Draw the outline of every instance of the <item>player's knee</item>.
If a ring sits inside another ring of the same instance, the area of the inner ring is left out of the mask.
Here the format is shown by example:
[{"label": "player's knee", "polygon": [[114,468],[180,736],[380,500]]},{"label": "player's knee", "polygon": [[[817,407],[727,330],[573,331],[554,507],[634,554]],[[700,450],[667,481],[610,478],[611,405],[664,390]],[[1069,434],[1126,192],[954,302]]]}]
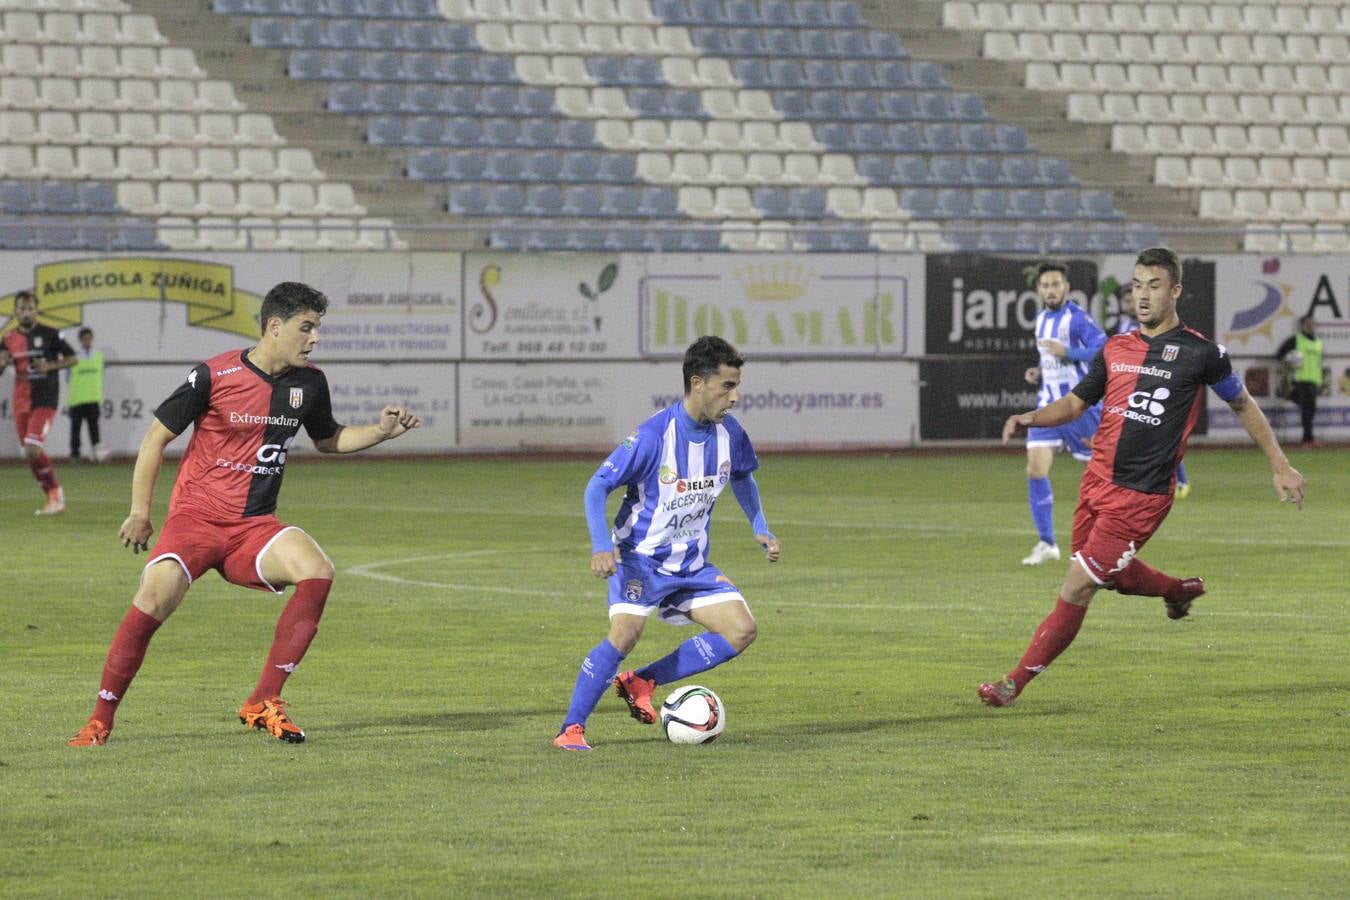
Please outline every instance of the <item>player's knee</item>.
[{"label": "player's knee", "polygon": [[757,638],[757,626],[752,618],[742,623],[738,623],[723,633],[723,637],[727,640],[738,653],[743,652]]},{"label": "player's knee", "polygon": [[609,642],[622,654],[626,656],[634,649],[643,631],[643,623],[640,621],[636,623],[624,621],[612,621],[608,636]]},{"label": "player's knee", "polygon": [[298,580],[333,580],[335,576],[335,569],[331,561],[323,554],[319,554],[317,558],[309,561],[302,567],[303,573]]},{"label": "player's knee", "polygon": [[30,460],[35,459],[41,456],[43,452],[43,448],[38,445],[30,443],[24,443],[22,452],[25,458]]}]

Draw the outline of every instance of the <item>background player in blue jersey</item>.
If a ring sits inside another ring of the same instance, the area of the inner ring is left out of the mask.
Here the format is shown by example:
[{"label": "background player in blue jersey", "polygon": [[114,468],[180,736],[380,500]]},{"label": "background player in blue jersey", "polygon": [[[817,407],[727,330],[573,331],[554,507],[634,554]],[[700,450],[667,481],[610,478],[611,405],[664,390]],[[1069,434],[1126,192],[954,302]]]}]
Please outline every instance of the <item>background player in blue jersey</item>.
[{"label": "background player in blue jersey", "polygon": [[[1025,377],[1028,382],[1039,387],[1037,408],[1042,408],[1066,395],[1086,375],[1091,361],[1106,340],[1106,335],[1086,311],[1067,298],[1070,288],[1065,264],[1046,261],[1037,267],[1036,288],[1043,307],[1036,317],[1035,332],[1040,358],[1039,365],[1026,370]],[[1053,494],[1049,476],[1055,452],[1063,447],[1080,461],[1087,462],[1091,456],[1091,442],[1102,413],[1098,403],[1073,422],[1054,427],[1034,427],[1029,429],[1026,443],[1027,455],[1028,502],[1039,539],[1030,554],[1022,560],[1024,565],[1038,565],[1061,558],[1053,527]]]},{"label": "background player in blue jersey", "polygon": [[[585,722],[612,681],[634,718],[647,725],[656,720],[651,697],[656,686],[683,680],[734,658],[756,638],[756,623],[737,587],[708,560],[710,515],[720,492],[730,485],[770,563],[779,559],[780,544],[767,527],[753,473],[759,463],[745,430],[728,412],[738,403],[742,358],[727,341],[704,335],[687,348],[683,364],[685,397],[641,424],[602,464],[585,488],[585,511],[592,542],[591,572],[608,580],[609,633],[582,661],[564,723],[553,745],[567,750],[591,750],[585,736]],[[670,624],[697,623],[707,631],[683,642],[669,655],[640,669],[616,674],[654,612]],[[627,489],[611,528],[605,522],[606,496],[622,485]]]},{"label": "background player in blue jersey", "polygon": [[[1139,330],[1141,326],[1137,319],[1135,302],[1132,290],[1127,285],[1121,290],[1120,305],[1120,310],[1115,333],[1122,334]],[[1177,499],[1185,499],[1189,494],[1191,489],[1184,461],[1179,461],[1176,467],[1175,495]]]}]

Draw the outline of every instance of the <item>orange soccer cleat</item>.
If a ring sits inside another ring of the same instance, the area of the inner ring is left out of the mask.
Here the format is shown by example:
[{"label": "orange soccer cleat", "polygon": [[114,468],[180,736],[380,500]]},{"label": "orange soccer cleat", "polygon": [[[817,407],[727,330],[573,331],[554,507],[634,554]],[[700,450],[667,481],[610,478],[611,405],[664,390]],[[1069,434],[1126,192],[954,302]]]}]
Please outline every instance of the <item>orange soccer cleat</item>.
[{"label": "orange soccer cleat", "polygon": [[593,749],[586,740],[584,726],[577,724],[569,724],[553,739],[553,746],[563,749],[575,751],[589,751]]},{"label": "orange soccer cleat", "polygon": [[266,730],[279,740],[290,743],[301,743],[305,741],[305,734],[290,718],[285,710],[287,702],[278,697],[272,697],[256,702],[247,702],[239,709],[239,718],[242,723],[251,728]]},{"label": "orange soccer cleat", "polygon": [[656,686],[656,681],[639,677],[632,671],[620,673],[614,680],[617,695],[626,702],[633,718],[644,724],[651,724],[655,722],[656,714],[651,700]]},{"label": "orange soccer cleat", "polygon": [[100,720],[90,719],[82,729],[68,741],[68,746],[98,746],[106,744],[111,730]]}]

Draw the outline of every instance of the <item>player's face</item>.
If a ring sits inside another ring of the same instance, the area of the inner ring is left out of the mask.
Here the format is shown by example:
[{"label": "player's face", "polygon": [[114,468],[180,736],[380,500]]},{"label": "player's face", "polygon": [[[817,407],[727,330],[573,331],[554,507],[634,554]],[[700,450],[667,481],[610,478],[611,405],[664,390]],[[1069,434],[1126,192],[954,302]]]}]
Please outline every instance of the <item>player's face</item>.
[{"label": "player's face", "polygon": [[1137,311],[1136,316],[1142,327],[1154,327],[1163,323],[1175,312],[1176,304],[1181,292],[1181,284],[1172,282],[1171,277],[1167,270],[1161,267],[1148,267],[1140,265],[1135,267],[1131,283],[1133,298]]},{"label": "player's face", "polygon": [[691,380],[691,398],[696,409],[698,420],[702,422],[718,422],[724,419],[726,415],[739,401],[740,370],[722,363],[717,374],[705,381],[696,376]]},{"label": "player's face", "polygon": [[277,318],[270,321],[269,326],[274,327],[273,336],[285,364],[294,367],[301,367],[307,364],[309,356],[318,343],[321,316],[318,312],[306,310],[284,321]]},{"label": "player's face", "polygon": [[1062,272],[1052,271],[1041,275],[1037,281],[1037,291],[1042,304],[1049,310],[1057,310],[1065,301],[1070,287]]},{"label": "player's face", "polygon": [[85,333],[79,336],[79,342],[82,348],[87,351],[87,350],[91,349],[93,342],[93,334]]},{"label": "player's face", "polygon": [[1300,324],[1301,331],[1306,336],[1310,337],[1315,337],[1316,331],[1316,324],[1314,319],[1305,319]]},{"label": "player's face", "polygon": [[16,302],[15,313],[20,328],[27,330],[35,326],[37,322],[37,301],[26,297]]}]

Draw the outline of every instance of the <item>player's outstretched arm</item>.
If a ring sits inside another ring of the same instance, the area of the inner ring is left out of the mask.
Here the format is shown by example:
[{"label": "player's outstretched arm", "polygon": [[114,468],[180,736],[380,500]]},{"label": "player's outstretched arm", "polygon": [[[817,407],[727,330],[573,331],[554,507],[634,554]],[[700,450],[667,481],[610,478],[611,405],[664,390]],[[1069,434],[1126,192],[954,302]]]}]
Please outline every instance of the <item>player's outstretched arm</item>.
[{"label": "player's outstretched arm", "polygon": [[397,437],[421,425],[420,418],[410,412],[406,407],[391,404],[384,408],[377,423],[365,426],[343,426],[329,438],[313,441],[319,451],[327,453],[353,453]]},{"label": "player's outstretched arm", "polygon": [[177,435],[155,418],[140,446],[133,474],[131,504],[129,513],[118,532],[124,547],[131,547],[135,553],[149,549],[149,539],[154,530],[150,517],[154,488],[162,464],[165,448]]},{"label": "player's outstretched arm", "polygon": [[1292,501],[1301,509],[1305,490],[1305,482],[1303,476],[1291,466],[1260,407],[1245,389],[1228,403],[1249,435],[1266,456],[1270,464],[1275,490],[1281,502]]},{"label": "player's outstretched arm", "polygon": [[1024,435],[1029,427],[1052,427],[1064,424],[1075,419],[1088,408],[1088,404],[1074,393],[1071,392],[1043,408],[1011,416],[1006,420],[1001,441],[1005,445],[1014,437]]}]

